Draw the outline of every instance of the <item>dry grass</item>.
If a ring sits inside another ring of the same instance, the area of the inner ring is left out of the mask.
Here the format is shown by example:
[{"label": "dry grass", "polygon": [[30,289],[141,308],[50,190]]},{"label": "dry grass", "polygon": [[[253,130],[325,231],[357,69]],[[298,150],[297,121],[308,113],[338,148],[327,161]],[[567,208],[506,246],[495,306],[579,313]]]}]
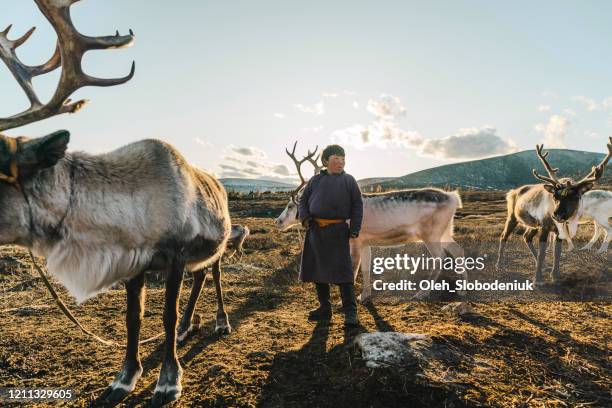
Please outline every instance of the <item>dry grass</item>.
[{"label": "dry grass", "polygon": [[[343,406],[386,407],[402,406],[599,407],[610,406],[611,365],[609,342],[612,308],[610,303],[549,302],[495,302],[474,304],[477,315],[463,319],[450,317],[442,311],[439,303],[402,303],[377,302],[359,308],[363,329],[345,332],[341,316],[334,315],[331,324],[312,324],[304,316],[315,304],[312,287],[296,282],[299,247],[297,232],[276,232],[269,217],[279,213],[285,198],[268,197],[258,200],[232,202],[233,222],[247,224],[253,234],[245,243],[246,255],[224,266],[225,299],[234,333],[221,339],[213,333],[215,304],[214,289],[207,283],[197,309],[205,323],[178,352],[184,369],[182,406],[339,407]],[[82,336],[54,307],[42,284],[30,274],[25,253],[15,247],[3,248],[0,269],[0,387],[66,387],[74,389],[79,398],[69,406],[87,406],[109,384],[121,363],[123,352],[102,346]],[[430,334],[434,340],[466,356],[447,367],[444,376],[419,367],[402,370],[366,368],[352,346],[352,340],[358,332],[390,330]],[[506,216],[502,193],[470,193],[465,196],[463,210],[458,214],[456,233],[459,243],[484,239],[496,242]],[[73,309],[85,325],[118,341],[124,341],[124,290],[112,290]],[[153,394],[162,351],[161,341],[143,346],[141,352],[145,371],[135,391],[125,401],[126,406],[144,406]],[[147,337],[161,330],[163,291],[159,285],[150,281],[142,337]],[[518,268],[528,276],[533,266],[524,247]],[[181,306],[185,304],[190,282],[187,278]],[[580,238],[588,238],[590,228],[582,226]]]}]

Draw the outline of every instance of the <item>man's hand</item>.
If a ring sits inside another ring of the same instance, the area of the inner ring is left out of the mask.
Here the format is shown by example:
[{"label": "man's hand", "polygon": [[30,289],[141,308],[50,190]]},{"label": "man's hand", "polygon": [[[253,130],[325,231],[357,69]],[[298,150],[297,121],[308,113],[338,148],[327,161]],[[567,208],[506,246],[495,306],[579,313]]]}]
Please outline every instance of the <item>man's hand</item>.
[{"label": "man's hand", "polygon": [[310,218],[307,218],[302,221],[302,226],[307,229],[309,229],[310,225]]},{"label": "man's hand", "polygon": [[351,234],[350,232],[350,238],[354,239],[357,238],[358,238],[359,234],[359,233],[352,232]]}]

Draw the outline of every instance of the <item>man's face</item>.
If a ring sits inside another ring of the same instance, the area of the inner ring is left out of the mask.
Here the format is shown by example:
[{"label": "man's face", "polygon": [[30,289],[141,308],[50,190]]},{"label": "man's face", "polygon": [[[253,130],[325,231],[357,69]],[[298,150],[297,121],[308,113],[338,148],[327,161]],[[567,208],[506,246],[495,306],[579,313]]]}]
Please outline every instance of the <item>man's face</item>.
[{"label": "man's face", "polygon": [[327,168],[329,173],[334,174],[340,174],[344,170],[345,162],[345,157],[343,156],[336,155],[332,155],[328,158],[326,165],[327,163]]}]

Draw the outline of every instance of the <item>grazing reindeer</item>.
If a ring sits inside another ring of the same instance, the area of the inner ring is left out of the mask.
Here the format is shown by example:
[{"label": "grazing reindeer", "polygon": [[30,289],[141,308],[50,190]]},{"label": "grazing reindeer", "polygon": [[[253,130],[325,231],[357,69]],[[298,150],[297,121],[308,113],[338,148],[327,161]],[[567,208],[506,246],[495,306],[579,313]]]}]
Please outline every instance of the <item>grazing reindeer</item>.
[{"label": "grazing reindeer", "polygon": [[[609,220],[612,216],[612,192],[601,190],[592,190],[583,195],[582,199],[581,214],[593,218],[594,232],[592,239],[580,250],[590,250],[603,233],[603,241],[601,247],[595,252],[600,255],[607,252],[609,244],[612,239],[612,227]],[[574,249],[571,237],[565,237],[570,251]]]},{"label": "grazing reindeer", "polygon": [[[362,287],[361,302],[365,302],[371,297],[370,271],[371,255],[371,247],[393,247],[402,246],[410,242],[424,242],[430,254],[434,257],[443,257],[446,251],[456,258],[464,256],[464,250],[453,240],[453,221],[456,210],[463,205],[458,191],[448,192],[433,188],[420,189],[404,190],[370,194],[363,194],[364,212],[361,231],[358,238],[350,240],[350,246],[353,270],[355,278],[361,268],[363,282]],[[291,153],[285,150],[295,164],[302,183],[291,194],[290,201],[275,222],[277,227],[283,230],[299,224],[298,205],[302,191],[307,182],[301,174],[301,165],[306,161],[310,161],[315,167],[315,171],[319,171],[320,167],[313,158],[315,152],[310,153],[301,160],[297,160],[295,156],[296,142]],[[416,299],[425,299],[431,292],[423,290],[416,294]],[[440,270],[433,271],[430,279],[435,280],[439,277]],[[463,277],[467,279],[467,271]]]},{"label": "grazing reindeer", "polygon": [[[139,354],[139,336],[143,315],[145,270],[163,271],[167,274],[164,312],[165,344],[162,365],[152,402],[155,407],[163,405],[180,397],[182,370],[176,353],[178,301],[184,270],[192,271],[194,282],[187,309],[180,324],[178,336],[183,337],[189,332],[194,309],[204,280],[204,268],[212,265],[218,303],[216,331],[224,334],[231,330],[224,310],[220,277],[220,259],[231,231],[226,191],[214,177],[188,164],[182,155],[170,145],[158,140],[146,140],[133,143],[106,154],[92,155],[80,152],[66,153],[69,132],[59,131],[38,139],[16,138],[0,135],[0,215],[0,243],[21,245],[46,258],[49,272],[57,278],[80,303],[122,280],[126,282],[127,298],[127,345],[123,366],[99,400],[114,405],[134,389],[142,370]],[[134,64],[129,75],[119,79],[97,79],[83,73],[80,60],[86,51],[130,46],[134,40],[133,34],[125,36],[91,37],[80,34],[70,20],[70,6],[78,0],[34,0],[56,31],[59,43],[53,56],[46,64],[35,67],[24,65],[16,56],[15,49],[28,39],[33,29],[17,40],[8,40],[9,28],[0,33],[0,55],[30,100],[31,107],[18,115],[0,119],[0,130],[14,128],[59,114],[77,111],[85,102],[69,103],[68,96],[85,85],[110,86],[127,82],[134,73]],[[58,87],[49,103],[42,105],[32,87],[32,78],[58,68],[62,69]]]},{"label": "grazing reindeer", "polygon": [[[551,232],[555,234],[554,261],[551,275],[554,283],[560,279],[559,266],[562,240],[573,236],[576,232],[583,202],[583,195],[593,188],[594,184],[603,174],[606,165],[612,155],[612,136],[608,145],[608,154],[598,166],[593,167],[592,171],[580,181],[576,182],[568,178],[559,179],[556,175],[558,169],[554,169],[546,160],[548,152],[543,153],[543,145],[536,145],[536,153],[547,171],[548,177],[540,175],[533,168],[533,173],[536,178],[546,182],[546,184],[526,185],[510,191],[507,193],[508,215],[505,226],[500,238],[497,268],[501,269],[506,242],[512,232],[519,223],[527,228],[523,238],[536,261],[535,284],[542,285],[542,275],[548,238]],[[533,243],[533,237],[540,231],[538,253]]]}]

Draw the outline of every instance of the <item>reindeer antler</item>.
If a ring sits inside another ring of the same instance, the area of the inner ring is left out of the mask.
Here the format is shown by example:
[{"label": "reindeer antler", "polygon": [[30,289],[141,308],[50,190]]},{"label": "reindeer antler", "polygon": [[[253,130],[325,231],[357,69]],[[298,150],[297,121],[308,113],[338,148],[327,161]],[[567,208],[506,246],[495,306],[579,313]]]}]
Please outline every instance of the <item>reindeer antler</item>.
[{"label": "reindeer antler", "polygon": [[554,186],[557,186],[562,184],[558,178],[557,179],[556,172],[560,169],[554,168],[547,162],[546,157],[548,156],[548,152],[543,153],[543,144],[541,145],[536,145],[536,152],[540,160],[543,164],[548,173],[549,177],[543,176],[537,173],[536,169],[532,169],[532,172],[535,177],[541,180],[551,184]]},{"label": "reindeer antler", "polygon": [[[10,25],[0,33],[0,57],[5,63],[29,99],[31,106],[26,111],[7,118],[0,118],[0,131],[17,127],[64,113],[74,113],[87,104],[86,100],[72,102],[67,98],[78,89],[87,86],[112,86],[122,84],[128,81],[133,77],[135,70],[134,61],[128,75],[122,78],[108,79],[95,78],[84,73],[81,64],[83,55],[88,51],[93,50],[128,47],[134,43],[134,35],[131,29],[129,35],[121,36],[117,32],[115,36],[91,37],[79,33],[74,26],[70,17],[70,6],[81,0],[34,0],[43,14],[51,24],[57,34],[58,40],[54,54],[46,63],[38,66],[28,66],[21,62],[15,54],[15,50],[27,40],[34,31],[35,27],[16,40],[8,40],[8,34],[12,26]],[[37,96],[32,86],[32,78],[52,71],[61,66],[62,70],[58,86],[50,101],[43,105]]]},{"label": "reindeer antler", "polygon": [[[293,161],[297,169],[297,171],[301,181],[300,185],[291,193],[291,197],[294,202],[296,201],[295,198],[297,194],[301,189],[307,182],[304,178],[301,172],[301,165],[306,161],[310,161],[318,149],[318,145],[313,152],[308,151],[308,153],[302,160],[298,160],[295,156],[295,152],[297,144],[297,140],[293,146],[292,152],[290,152],[286,149],[287,154]],[[316,168],[316,162],[315,165]]]},{"label": "reindeer antler", "polygon": [[[314,173],[315,175],[320,174],[320,171],[325,167],[322,165],[318,165],[318,161],[322,154],[318,154],[317,156],[313,158],[307,156],[308,161],[311,163],[314,168]],[[313,153],[317,151],[318,147],[318,145],[317,145],[314,152]],[[310,154],[310,150],[308,153]]]},{"label": "reindeer antler", "polygon": [[590,173],[577,183],[576,185],[580,185],[588,183],[592,183],[596,181],[601,178],[604,172],[606,166],[608,162],[612,156],[612,137],[609,137],[609,141],[607,145],[608,150],[608,154],[606,156],[599,165],[593,167]]}]

